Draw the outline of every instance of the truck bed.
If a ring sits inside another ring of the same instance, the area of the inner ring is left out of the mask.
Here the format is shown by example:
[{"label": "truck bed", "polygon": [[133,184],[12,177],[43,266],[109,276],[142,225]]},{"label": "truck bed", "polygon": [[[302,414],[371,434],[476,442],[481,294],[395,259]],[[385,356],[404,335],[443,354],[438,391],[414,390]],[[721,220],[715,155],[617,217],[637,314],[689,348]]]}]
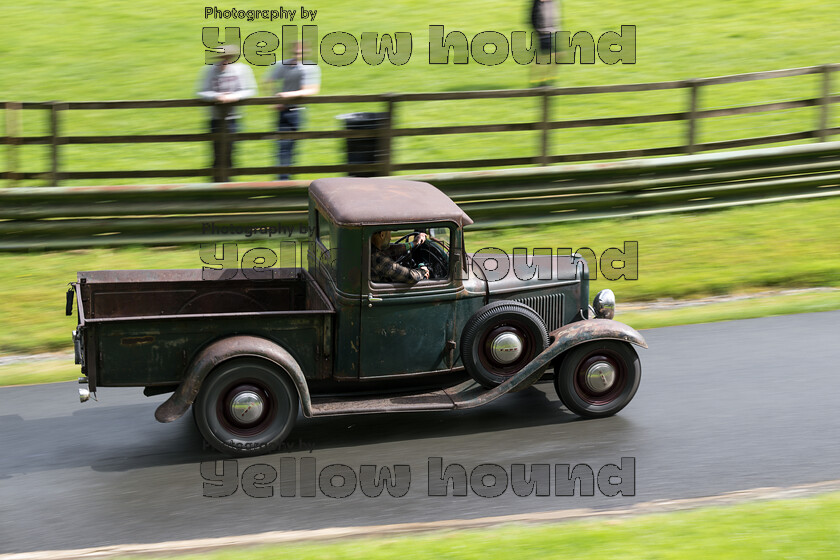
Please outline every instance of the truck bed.
[{"label": "truck bed", "polygon": [[270,279],[249,279],[240,271],[233,270],[216,280],[202,278],[202,270],[132,270],[79,272],[76,292],[84,360],[84,370],[95,386],[165,386],[179,383],[192,359],[200,349],[219,338],[236,334],[249,334],[274,340],[290,351],[303,368],[317,378],[328,374],[329,360],[318,360],[316,356],[331,356],[333,342],[322,335],[330,332],[334,308],[306,270],[294,269],[272,269]]}]

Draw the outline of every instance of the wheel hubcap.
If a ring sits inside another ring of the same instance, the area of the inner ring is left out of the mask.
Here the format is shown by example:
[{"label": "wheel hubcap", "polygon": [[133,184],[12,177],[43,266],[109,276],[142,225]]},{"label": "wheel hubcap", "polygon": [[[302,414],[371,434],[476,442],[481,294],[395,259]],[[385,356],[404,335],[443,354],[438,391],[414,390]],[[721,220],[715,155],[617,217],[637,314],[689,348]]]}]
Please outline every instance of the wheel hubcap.
[{"label": "wheel hubcap", "polygon": [[523,349],[523,341],[518,335],[512,332],[505,332],[496,336],[492,341],[490,345],[491,355],[496,362],[507,365],[516,361],[521,356]]},{"label": "wheel hubcap", "polygon": [[230,413],[232,417],[238,423],[246,425],[256,423],[262,418],[265,405],[261,395],[253,391],[245,390],[234,395],[230,403]]},{"label": "wheel hubcap", "polygon": [[588,389],[594,393],[602,393],[608,391],[615,384],[616,376],[616,371],[613,365],[605,361],[597,361],[589,366],[584,375],[584,381]]}]

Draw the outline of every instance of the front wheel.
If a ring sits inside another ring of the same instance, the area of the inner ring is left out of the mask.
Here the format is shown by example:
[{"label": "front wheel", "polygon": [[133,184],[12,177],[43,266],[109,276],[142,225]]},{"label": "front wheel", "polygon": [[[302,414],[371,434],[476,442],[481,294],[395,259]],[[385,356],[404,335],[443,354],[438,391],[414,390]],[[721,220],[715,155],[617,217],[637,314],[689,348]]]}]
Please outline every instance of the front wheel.
[{"label": "front wheel", "polygon": [[222,453],[235,456],[252,456],[273,452],[292,430],[298,413],[298,394],[289,377],[275,365],[267,361],[253,358],[240,358],[224,362],[213,371],[204,382],[193,406],[194,416],[198,429],[207,442]]},{"label": "front wheel", "polygon": [[599,418],[613,415],[623,408],[631,401],[639,386],[641,375],[640,361],[634,349],[628,343],[612,340],[601,340],[580,345],[574,348],[564,357],[555,375],[555,389],[563,404],[572,412],[585,418]]}]

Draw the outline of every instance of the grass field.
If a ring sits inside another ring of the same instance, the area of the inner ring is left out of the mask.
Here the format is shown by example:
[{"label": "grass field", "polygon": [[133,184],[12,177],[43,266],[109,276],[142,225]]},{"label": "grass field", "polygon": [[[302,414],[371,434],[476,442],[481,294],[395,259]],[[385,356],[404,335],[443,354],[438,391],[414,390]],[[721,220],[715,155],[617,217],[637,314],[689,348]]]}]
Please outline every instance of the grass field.
[{"label": "grass field", "polygon": [[[99,2],[95,8],[76,0],[56,4],[45,0],[23,0],[0,7],[8,36],[0,47],[4,63],[2,99],[27,101],[192,98],[203,57],[201,27],[239,26],[243,37],[261,29],[280,35],[282,22],[204,19],[204,4],[139,0],[128,4],[115,0]],[[588,0],[562,1],[562,28],[588,32],[595,38],[629,24],[637,26],[636,64],[563,65],[557,84],[570,86],[670,80],[811,65],[836,61],[834,22],[840,20],[840,4],[813,0],[790,4],[743,0],[732,2],[692,0],[675,5],[660,0],[642,5]],[[359,38],[363,32],[411,32],[414,47],[408,64],[369,66],[360,58],[344,68],[322,63],[324,94],[336,94],[519,88],[528,86],[528,68],[509,59],[499,66],[428,64],[429,25],[443,25],[446,31],[461,31],[469,38],[482,31],[528,30],[527,2],[432,1],[421,3],[400,1],[362,6],[343,0],[316,7],[319,38],[333,31],[345,31]],[[202,167],[206,163],[207,147],[196,143],[64,146],[61,151],[62,170],[87,170]],[[402,138],[396,142],[396,161],[526,156],[536,154],[539,134],[530,132]],[[61,126],[64,134],[199,133],[206,128],[204,108],[147,110],[75,111]],[[538,120],[538,100],[423,101],[398,108],[397,122],[400,127]],[[564,153],[678,145],[684,142],[685,125],[677,122],[552,131],[552,152]],[[553,102],[553,118],[566,119],[685,111],[686,90],[563,97]],[[699,128],[698,142],[811,129],[817,121],[816,109],[804,109],[705,120]],[[701,109],[814,96],[819,92],[818,76],[803,77],[709,87],[702,91]],[[342,140],[312,140],[301,143],[300,164],[343,163]],[[309,112],[309,129],[333,129],[340,125],[334,116],[351,111],[383,109],[377,105],[315,105]],[[274,162],[274,142],[257,140],[240,149],[239,165],[267,165]],[[274,114],[267,106],[246,108],[245,131],[272,131]],[[20,149],[21,168],[28,170],[47,169],[48,146],[26,146]],[[28,135],[47,134],[48,114],[29,110],[23,117],[23,132]],[[840,111],[834,111],[830,124],[840,125]],[[254,67],[259,81],[267,69]],[[85,180],[87,184],[108,183],[104,180]]]},{"label": "grass field", "polygon": [[234,560],[245,558],[256,560],[277,558],[316,559],[377,559],[410,557],[420,559],[502,559],[515,558],[519,560],[556,558],[595,559],[611,558],[648,560],[739,559],[751,558],[774,559],[836,559],[840,553],[840,494],[834,493],[812,498],[774,501],[617,519],[545,525],[513,525],[466,531],[437,532],[419,536],[370,538],[329,543],[288,544],[256,548],[236,549],[178,557],[183,559]]}]

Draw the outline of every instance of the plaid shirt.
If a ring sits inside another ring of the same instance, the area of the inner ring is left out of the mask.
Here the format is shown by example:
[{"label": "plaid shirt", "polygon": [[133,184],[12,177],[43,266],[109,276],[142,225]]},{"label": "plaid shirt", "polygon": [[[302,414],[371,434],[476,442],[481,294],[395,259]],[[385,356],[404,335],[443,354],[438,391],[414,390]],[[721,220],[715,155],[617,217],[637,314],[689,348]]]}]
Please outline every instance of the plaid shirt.
[{"label": "plaid shirt", "polygon": [[371,278],[373,282],[415,283],[423,279],[425,275],[423,271],[419,269],[410,269],[396,263],[394,259],[407,252],[408,248],[408,244],[392,244],[383,251],[372,245],[371,248]]}]

